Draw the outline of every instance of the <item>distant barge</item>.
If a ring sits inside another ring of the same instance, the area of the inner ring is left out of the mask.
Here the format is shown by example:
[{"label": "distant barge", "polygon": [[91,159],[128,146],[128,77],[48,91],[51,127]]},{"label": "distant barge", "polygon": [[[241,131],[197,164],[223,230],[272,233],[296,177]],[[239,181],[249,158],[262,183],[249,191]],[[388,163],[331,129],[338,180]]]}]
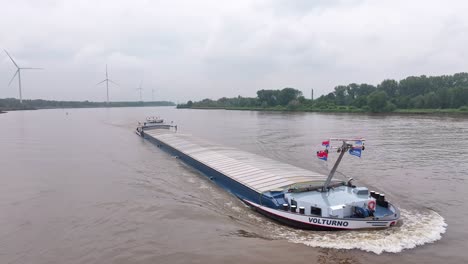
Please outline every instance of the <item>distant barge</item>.
[{"label": "distant barge", "polygon": [[[399,209],[386,200],[383,194],[368,191],[367,187],[357,187],[348,182],[338,181],[331,179],[339,161],[335,165],[330,176],[317,173],[257,155],[232,148],[213,144],[186,134],[176,133],[176,127],[171,125],[161,125],[160,130],[153,127],[147,129],[143,126],[137,127],[137,134],[143,137],[201,172],[214,182],[225,189],[262,214],[284,224],[301,229],[324,230],[341,230],[385,228],[395,225],[400,217]],[[339,160],[350,145],[343,140],[343,150],[340,155]]]}]

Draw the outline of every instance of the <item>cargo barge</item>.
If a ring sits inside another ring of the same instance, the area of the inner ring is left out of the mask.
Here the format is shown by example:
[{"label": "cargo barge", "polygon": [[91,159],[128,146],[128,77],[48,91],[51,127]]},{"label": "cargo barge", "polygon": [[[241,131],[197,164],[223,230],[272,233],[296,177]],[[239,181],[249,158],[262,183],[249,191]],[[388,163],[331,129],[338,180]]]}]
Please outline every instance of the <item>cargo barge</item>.
[{"label": "cargo barge", "polygon": [[168,125],[161,125],[160,129],[146,129],[142,126],[137,127],[137,134],[153,143],[158,147],[176,157],[199,171],[215,183],[230,192],[252,208],[262,214],[279,222],[296,228],[318,230],[344,230],[385,228],[396,225],[400,217],[400,212],[398,208],[386,200],[384,195],[375,192],[371,192],[365,187],[358,187],[352,184],[352,180],[346,181],[339,181],[332,178],[345,152],[355,147],[348,140],[338,139],[342,144],[340,148],[341,152],[332,170],[328,176],[237,149],[219,145],[185,134],[177,133],[176,126]]}]

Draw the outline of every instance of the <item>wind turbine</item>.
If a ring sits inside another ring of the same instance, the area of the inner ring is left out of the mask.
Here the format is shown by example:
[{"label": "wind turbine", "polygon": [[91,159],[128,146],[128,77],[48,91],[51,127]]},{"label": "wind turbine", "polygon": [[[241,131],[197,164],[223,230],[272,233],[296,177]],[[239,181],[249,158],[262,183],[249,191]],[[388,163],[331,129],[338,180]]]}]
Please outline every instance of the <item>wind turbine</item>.
[{"label": "wind turbine", "polygon": [[17,69],[17,70],[10,81],[9,83],[9,87],[10,85],[16,76],[17,75],[18,75],[19,87],[19,91],[20,103],[22,103],[22,91],[21,74],[21,70],[39,69],[43,69],[41,68],[21,67],[18,66],[18,65],[13,59],[8,52],[4,49],[5,52],[11,60]]},{"label": "wind turbine", "polygon": [[152,100],[154,103],[154,89],[152,89]]},{"label": "wind turbine", "polygon": [[112,84],[118,85],[118,84],[108,78],[108,74],[107,65],[106,63],[106,79],[105,79],[102,81],[96,84],[97,85],[101,84],[102,83],[106,82],[106,86],[107,98],[107,106],[109,103],[109,82],[114,83]]},{"label": "wind turbine", "polygon": [[139,90],[140,96],[140,101],[142,102],[143,101],[142,98],[142,90],[143,90],[142,86],[142,82],[141,80],[140,85],[138,88],[135,89]]}]

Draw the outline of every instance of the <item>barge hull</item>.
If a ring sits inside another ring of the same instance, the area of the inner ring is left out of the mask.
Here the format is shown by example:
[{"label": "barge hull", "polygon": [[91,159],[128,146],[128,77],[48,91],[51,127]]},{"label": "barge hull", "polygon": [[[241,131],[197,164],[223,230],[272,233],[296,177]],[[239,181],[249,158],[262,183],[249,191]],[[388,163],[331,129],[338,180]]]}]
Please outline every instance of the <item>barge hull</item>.
[{"label": "barge hull", "polygon": [[144,138],[147,139],[158,147],[172,155],[176,157],[185,163],[199,171],[211,180],[223,188],[227,190],[232,194],[242,200],[247,199],[247,200],[256,201],[262,204],[265,204],[272,207],[278,207],[281,205],[271,197],[267,197],[233,180],[222,173],[194,159],[182,152],[172,146],[168,145],[154,137],[150,136],[145,131]]},{"label": "barge hull", "polygon": [[247,200],[242,200],[248,205],[260,213],[279,222],[296,228],[320,231],[352,230],[361,229],[380,229],[389,227],[394,225],[398,222],[399,215],[398,211],[393,218],[376,220],[367,218],[335,218],[323,217],[307,215],[303,215],[282,210],[274,209],[263,206]]},{"label": "barge hull", "polygon": [[283,224],[297,228],[315,230],[340,230],[363,229],[375,229],[388,227],[394,225],[400,216],[399,210],[395,209],[395,214],[384,218],[334,218],[300,214],[282,210],[283,204],[287,203],[282,190],[293,184],[324,181],[327,176],[319,174],[253,154],[196,140],[196,139],[186,135],[156,129],[154,130],[145,130],[139,134],[158,147],[176,157],[185,163],[196,169],[218,185],[226,190],[260,213]]}]

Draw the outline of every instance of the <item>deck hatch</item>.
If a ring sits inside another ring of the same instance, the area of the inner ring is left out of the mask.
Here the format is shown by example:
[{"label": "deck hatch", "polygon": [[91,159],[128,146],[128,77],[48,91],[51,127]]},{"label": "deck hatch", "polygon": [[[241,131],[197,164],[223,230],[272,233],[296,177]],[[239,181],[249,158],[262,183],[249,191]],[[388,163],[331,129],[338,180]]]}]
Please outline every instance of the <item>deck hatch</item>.
[{"label": "deck hatch", "polygon": [[303,182],[309,182],[324,181],[327,176],[317,173],[291,165],[282,163],[277,161],[254,154],[238,150],[233,148],[212,144],[200,139],[188,135],[162,130],[151,130],[144,133],[148,136],[165,144],[218,171],[222,173],[226,176],[239,182],[258,192],[262,192]]}]

